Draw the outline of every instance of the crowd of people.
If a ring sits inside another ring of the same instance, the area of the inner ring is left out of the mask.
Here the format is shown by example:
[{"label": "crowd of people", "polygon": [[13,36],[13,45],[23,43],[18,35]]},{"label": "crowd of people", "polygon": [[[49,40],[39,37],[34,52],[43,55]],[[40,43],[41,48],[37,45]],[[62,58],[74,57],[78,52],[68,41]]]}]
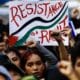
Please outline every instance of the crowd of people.
[{"label": "crowd of people", "polygon": [[[80,45],[80,34],[79,34],[74,37],[72,35],[72,30],[69,26],[64,29],[63,32],[64,33],[59,32],[55,32],[53,31],[51,35],[52,39],[54,37],[58,44],[58,46],[49,47],[49,49],[44,46],[42,46],[38,43],[40,42],[32,41],[32,40],[27,42],[25,46],[19,46],[17,47],[11,46],[8,44],[9,38],[9,25],[5,26],[5,24],[4,26],[2,20],[0,20],[0,80],[80,80],[80,49],[79,51]],[[79,13],[78,9],[74,9],[76,10],[72,10],[72,12],[70,20],[72,20],[74,24],[75,27],[78,28],[80,27],[80,18],[77,18],[77,15],[79,15]],[[64,45],[62,41],[61,35],[68,36],[69,38],[69,46],[64,46]],[[51,49],[53,50],[50,50]]]}]

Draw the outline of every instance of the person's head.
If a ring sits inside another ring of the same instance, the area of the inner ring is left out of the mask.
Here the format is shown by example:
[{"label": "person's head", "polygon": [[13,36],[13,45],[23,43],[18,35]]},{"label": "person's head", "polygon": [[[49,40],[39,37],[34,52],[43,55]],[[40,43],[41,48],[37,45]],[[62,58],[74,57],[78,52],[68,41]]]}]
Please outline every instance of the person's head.
[{"label": "person's head", "polygon": [[6,65],[5,66],[9,72],[12,78],[12,80],[20,80],[22,76],[23,78],[24,74],[21,68],[19,68],[13,64],[10,63]]},{"label": "person's head", "polygon": [[77,8],[73,8],[71,11],[71,17],[73,18],[77,18],[77,17],[79,14],[79,10]]},{"label": "person's head", "polygon": [[20,55],[17,49],[13,48],[8,48],[10,49],[6,50],[6,55],[8,56],[12,63],[13,63],[17,66],[20,67],[20,63],[21,59],[20,61]]},{"label": "person's head", "polygon": [[4,66],[0,65],[0,80],[12,80],[12,79],[8,71]]},{"label": "person's head", "polygon": [[79,44],[75,46],[71,49],[70,53],[71,51],[71,55],[72,65],[78,75],[80,76],[80,43],[77,43]]},{"label": "person's head", "polygon": [[5,30],[3,33],[3,42],[7,43],[8,41],[8,34]]},{"label": "person's head", "polygon": [[5,43],[8,39],[9,33],[9,26],[3,24],[4,20],[3,22],[3,19],[0,19],[0,42],[4,41]]},{"label": "person's head", "polygon": [[[12,63],[11,62],[8,57],[9,56],[4,55],[0,55],[0,65],[3,65],[8,71],[11,76],[12,80],[19,80],[24,74],[23,70]],[[5,71],[2,71],[2,69],[0,69],[0,72],[1,70],[4,74]]]},{"label": "person's head", "polygon": [[8,40],[8,36],[6,32],[2,31],[4,32],[0,32],[0,51],[3,51],[7,48],[7,44],[6,44]]},{"label": "person's head", "polygon": [[43,56],[44,55],[40,55],[42,54],[35,48],[30,48],[32,49],[28,49],[25,55],[23,56],[22,61],[22,67],[26,73],[26,74],[31,75],[32,75],[32,74],[37,76],[38,77],[42,77],[45,69],[45,60]]},{"label": "person's head", "polygon": [[6,49],[6,45],[5,42],[0,42],[0,52],[4,51]]}]

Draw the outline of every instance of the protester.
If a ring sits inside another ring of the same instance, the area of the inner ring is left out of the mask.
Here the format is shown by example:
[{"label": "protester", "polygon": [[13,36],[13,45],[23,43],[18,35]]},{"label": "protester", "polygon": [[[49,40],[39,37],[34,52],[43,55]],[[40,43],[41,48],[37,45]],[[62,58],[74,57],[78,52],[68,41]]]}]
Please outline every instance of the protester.
[{"label": "protester", "polygon": [[[54,55],[54,54],[49,51],[45,48],[41,46],[37,43],[35,45],[35,42],[32,43],[32,40],[31,42],[27,42],[29,43],[26,45],[30,47],[28,48],[26,53],[25,54],[22,59],[22,68],[26,73],[28,75],[35,75],[39,78],[41,79],[39,80],[43,79],[43,80],[45,79],[50,80],[46,78],[47,76],[47,74],[46,74],[51,67],[54,68],[54,67],[57,63],[57,59]],[[30,44],[31,43],[33,44]]]},{"label": "protester", "polygon": [[4,66],[8,71],[11,76],[12,80],[18,80],[22,78],[20,77],[23,77],[25,73],[24,72],[23,70],[12,63],[11,62],[7,56],[2,54],[1,56],[0,54],[0,65]]},{"label": "protester", "polygon": [[22,60],[23,63],[22,64],[23,68],[27,75],[32,75],[32,74],[37,76],[38,77],[43,78],[43,76],[45,69],[45,61],[43,56],[42,58],[42,55],[36,50],[38,49],[32,49],[28,50],[28,51],[24,56]]},{"label": "protester", "polygon": [[12,63],[19,67],[20,67],[21,59],[20,55],[17,49],[15,48],[9,48],[5,51],[7,56],[8,56]]},{"label": "protester", "polygon": [[77,8],[73,8],[71,11],[71,20],[72,20],[74,25],[76,29],[80,28],[80,14],[79,16],[80,13],[78,8],[76,7]]},{"label": "protester", "polygon": [[[64,78],[68,80],[79,80],[80,79],[80,70],[79,70],[80,69],[79,67],[80,60],[79,59],[80,59],[80,54],[79,53],[80,53],[79,48],[80,48],[80,42],[77,43],[78,44],[74,46],[70,49],[69,53],[68,52],[66,52],[67,50],[63,44],[61,39],[61,36],[60,33],[57,36],[53,35],[53,37],[55,37],[56,40],[56,39],[59,45],[59,50],[61,54],[61,61],[60,62],[59,61],[57,66],[58,66],[58,69],[62,74],[65,75],[67,78]],[[60,77],[59,80],[63,80]],[[69,56],[67,56],[66,54],[69,54]],[[58,76],[60,73],[57,75]],[[53,33],[54,34],[54,32]],[[62,47],[62,48],[61,47]],[[69,53],[70,53],[70,54]],[[67,78],[68,78],[68,79]]]},{"label": "protester", "polygon": [[0,20],[1,21],[0,24],[0,54],[5,54],[4,50],[5,51],[7,49],[8,45],[8,33],[5,28],[6,27],[2,24],[2,20]]},{"label": "protester", "polygon": [[12,80],[20,80],[24,75],[24,73],[22,69],[14,65],[14,64],[9,63],[6,65],[5,66],[9,72],[12,78]]},{"label": "protester", "polygon": [[[80,43],[77,44],[77,45],[70,49],[71,59],[72,60],[66,61],[62,61],[58,63],[60,64],[58,64],[60,72],[67,76],[69,79],[70,80],[79,80],[80,78]],[[60,66],[61,66],[61,67],[60,68]]]},{"label": "protester", "polygon": [[[72,29],[69,27],[65,27],[64,30],[57,32],[59,31],[55,31],[61,35],[63,35],[69,37],[69,46],[64,46],[61,40],[61,36],[57,37],[54,37],[57,42],[59,46],[51,46],[53,47],[48,46],[49,48],[47,49],[39,44],[38,42],[31,41],[27,42],[26,46],[19,46],[14,49],[13,48],[13,44],[14,44],[18,37],[17,36],[15,41],[13,37],[15,36],[13,35],[11,35],[13,39],[12,39],[13,41],[9,43],[12,43],[12,45],[8,45],[8,41],[9,41],[8,37],[9,31],[9,24],[8,26],[3,24],[3,21],[4,20],[0,19],[0,80],[80,80],[80,49],[79,51],[80,45],[80,34],[79,34],[73,38],[71,34]],[[80,28],[80,10],[76,7],[77,8],[72,8],[70,12],[71,12],[69,16],[71,21],[73,22],[74,26],[76,29]],[[61,24],[60,27],[61,29],[61,26],[64,24]],[[17,16],[15,19],[17,20]],[[54,36],[54,35],[55,34],[51,35]],[[23,28],[19,29],[20,30]],[[8,48],[11,47],[12,47],[12,48]],[[49,51],[50,50],[52,51]]]}]

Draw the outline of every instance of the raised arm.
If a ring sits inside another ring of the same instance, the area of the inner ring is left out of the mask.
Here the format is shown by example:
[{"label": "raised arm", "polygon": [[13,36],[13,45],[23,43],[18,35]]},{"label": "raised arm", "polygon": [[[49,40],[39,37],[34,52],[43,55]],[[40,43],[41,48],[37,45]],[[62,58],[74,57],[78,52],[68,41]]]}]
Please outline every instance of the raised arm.
[{"label": "raised arm", "polygon": [[55,65],[58,61],[57,57],[53,54],[55,53],[53,53],[44,47],[42,46],[41,46],[38,42],[36,46],[37,48],[42,54],[42,56],[43,54],[50,66],[51,65]]},{"label": "raised arm", "polygon": [[58,48],[61,61],[62,60],[68,60],[68,52],[65,47],[62,41],[62,38],[60,32],[52,32],[51,36],[55,38],[58,43]]},{"label": "raised arm", "polygon": [[57,57],[53,54],[55,53],[53,53],[47,49],[43,46],[42,46],[37,42],[31,41],[29,42],[28,43],[28,47],[36,47],[39,51],[45,58],[49,65],[49,66],[54,65],[56,65],[58,61]]}]

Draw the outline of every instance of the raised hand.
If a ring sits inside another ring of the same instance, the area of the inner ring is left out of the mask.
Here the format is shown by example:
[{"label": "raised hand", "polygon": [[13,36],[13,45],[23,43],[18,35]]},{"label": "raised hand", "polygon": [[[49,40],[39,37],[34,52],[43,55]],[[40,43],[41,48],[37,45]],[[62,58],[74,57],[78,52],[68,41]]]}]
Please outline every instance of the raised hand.
[{"label": "raised hand", "polygon": [[72,65],[71,67],[71,62],[67,61],[60,61],[58,64],[59,71],[63,74],[67,76],[70,76],[72,74],[73,70]]},{"label": "raised hand", "polygon": [[28,47],[33,48],[31,47],[36,47],[37,42],[32,40],[31,40],[27,42],[26,45]]},{"label": "raised hand", "polygon": [[72,31],[70,27],[66,27],[61,31],[62,35],[70,37],[69,36],[71,35],[71,31]]},{"label": "raised hand", "polygon": [[69,78],[69,80],[79,80],[79,79],[75,71],[75,70],[72,65],[71,59],[71,55],[69,55],[68,60],[68,61],[63,60],[59,62],[58,62],[57,66],[60,72]]},{"label": "raised hand", "polygon": [[51,37],[55,38],[58,43],[59,46],[58,46],[60,58],[60,60],[68,60],[68,52],[65,47],[62,41],[61,32],[58,31],[56,32],[53,31],[51,34]]}]

